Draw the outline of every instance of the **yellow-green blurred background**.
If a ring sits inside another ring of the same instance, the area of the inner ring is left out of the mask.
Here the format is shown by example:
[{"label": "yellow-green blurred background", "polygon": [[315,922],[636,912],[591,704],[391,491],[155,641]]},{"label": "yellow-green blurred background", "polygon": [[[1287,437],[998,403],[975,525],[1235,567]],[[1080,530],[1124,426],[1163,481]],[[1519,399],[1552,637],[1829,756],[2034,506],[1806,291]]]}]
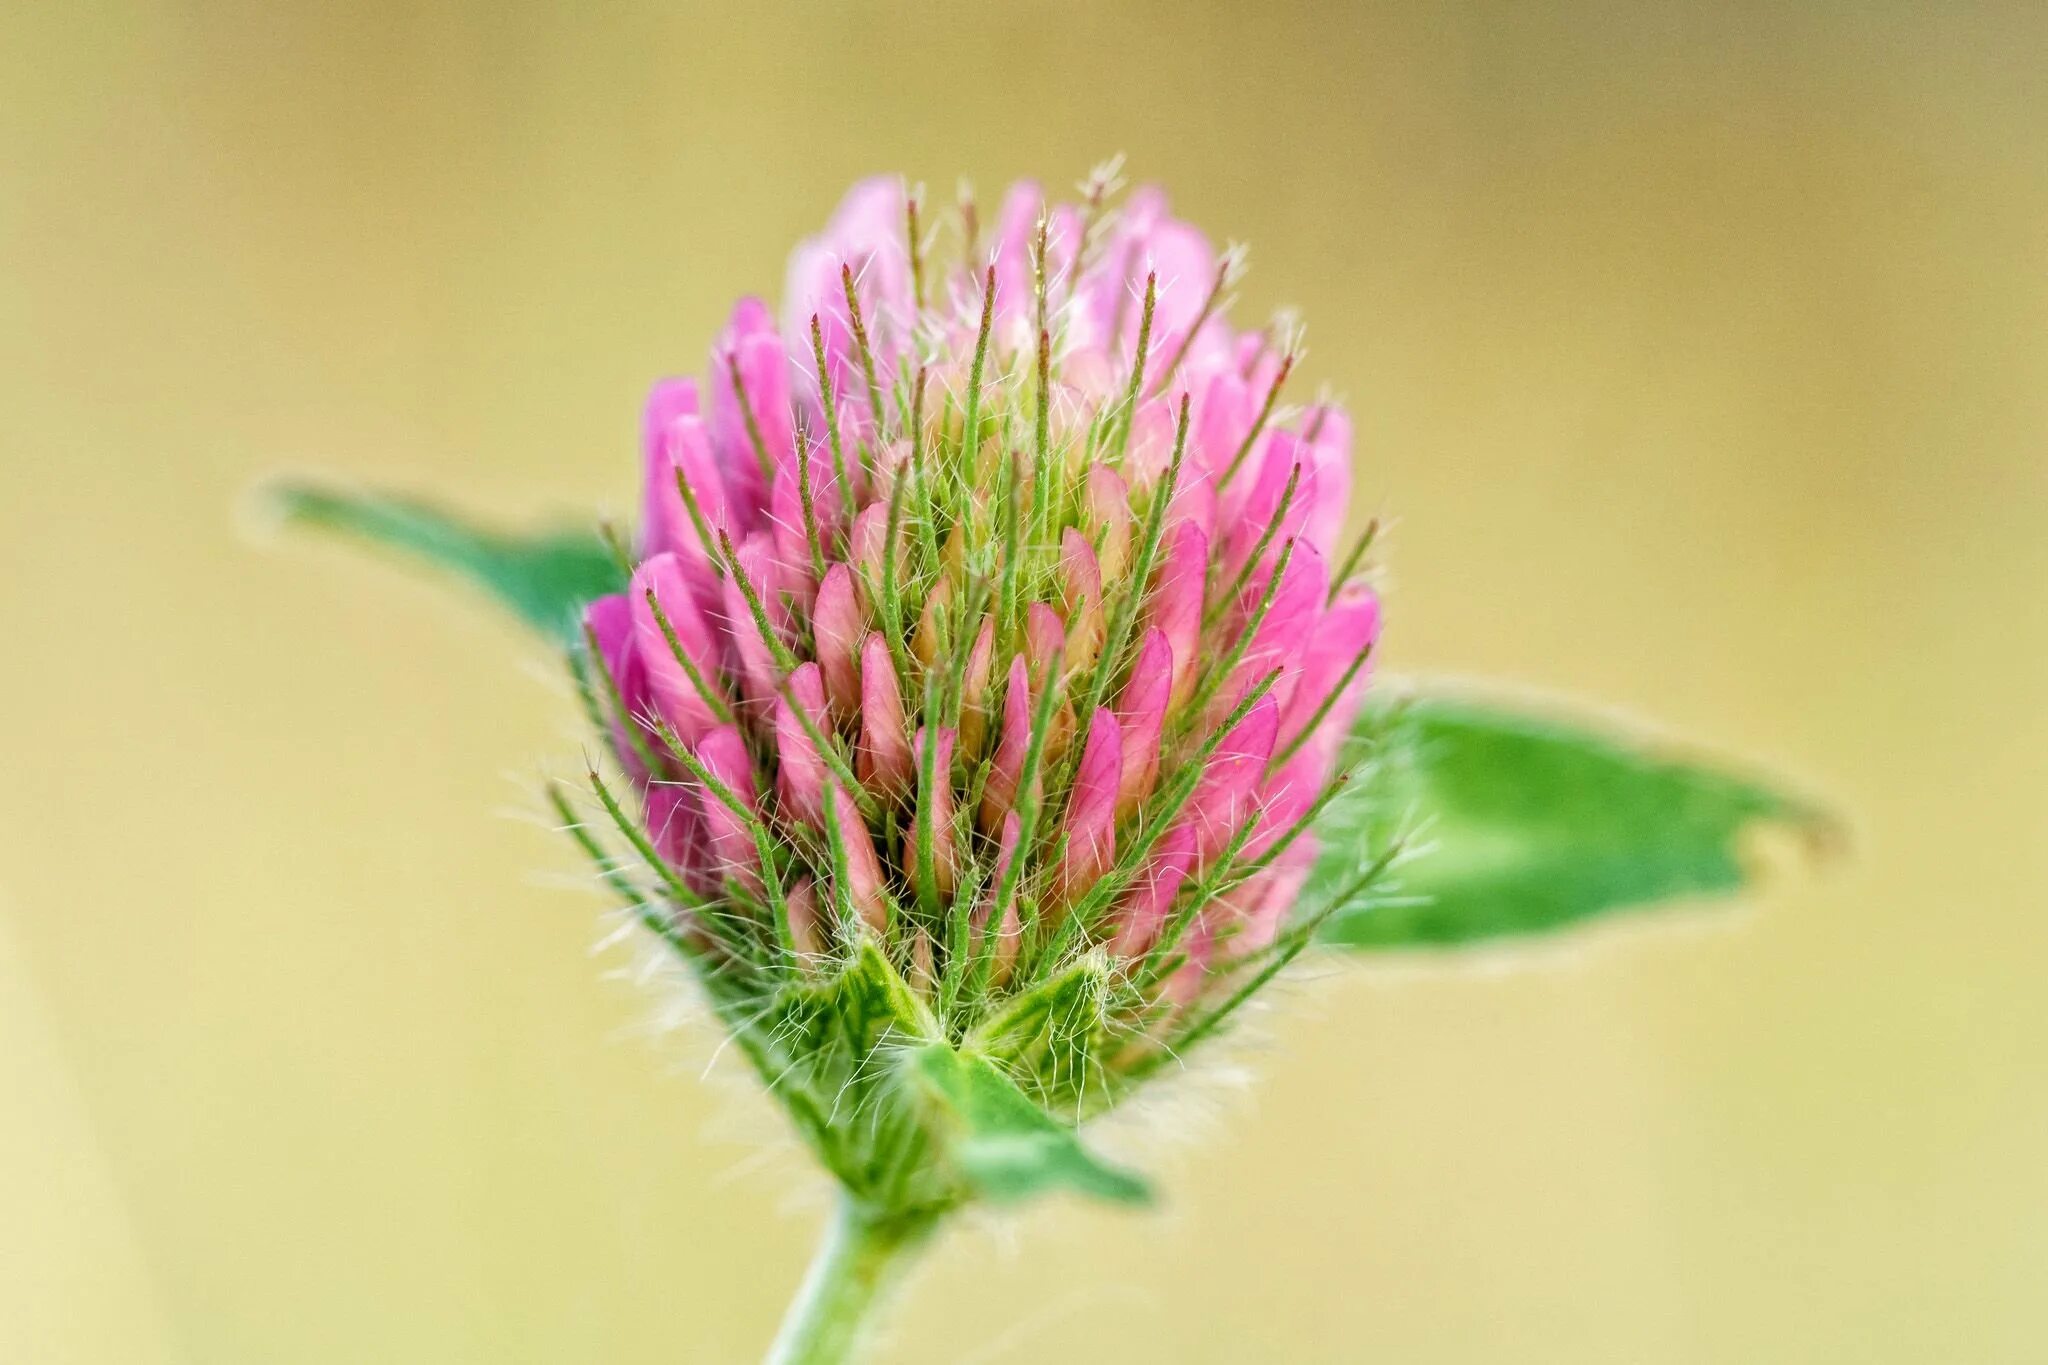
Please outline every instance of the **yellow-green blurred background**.
[{"label": "yellow-green blurred background", "polygon": [[1160,1157],[1171,1205],[1150,1218],[1064,1206],[954,1239],[902,1314],[888,1361],[2033,1362],[2048,1359],[2048,533],[2048,22],[2038,6],[1779,4],[671,5],[92,3],[0,10],[0,1360],[33,1364],[748,1361],[765,1340],[806,1255],[819,1201],[797,1155],[752,1155],[780,1127],[702,1030],[658,1033],[659,1000],[624,980],[569,847],[529,821],[536,772],[575,770],[574,712],[543,651],[485,610],[322,544],[262,544],[237,517],[253,481],[295,465],[445,494],[504,515],[630,504],[639,395],[657,373],[696,369],[732,295],[779,287],[783,254],[862,173],[1070,182],[1118,149],[1216,236],[1255,244],[1245,312],[1305,305],[1315,377],[1352,401],[1364,512],[1394,513],[1391,665],[1505,676],[1614,703],[1817,782],[1857,823],[1856,860],[1729,913],[1593,933],[1511,972],[1376,967],[1302,987],[1265,1031],[1257,1085],[1198,1105],[1202,1140]]}]

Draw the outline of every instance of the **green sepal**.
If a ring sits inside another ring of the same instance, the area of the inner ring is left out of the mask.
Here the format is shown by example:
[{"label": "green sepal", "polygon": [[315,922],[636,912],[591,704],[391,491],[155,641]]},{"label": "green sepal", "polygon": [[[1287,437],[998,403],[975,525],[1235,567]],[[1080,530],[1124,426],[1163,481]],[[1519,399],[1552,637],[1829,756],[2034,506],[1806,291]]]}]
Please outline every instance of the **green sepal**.
[{"label": "green sepal", "polygon": [[488,530],[431,503],[390,494],[349,492],[307,483],[283,482],[265,489],[264,500],[284,522],[327,530],[388,548],[452,573],[481,588],[530,627],[563,644],[573,641],[583,606],[595,598],[624,590],[628,574],[611,546],[594,531],[563,528],[520,534]]},{"label": "green sepal", "polygon": [[1606,723],[1501,704],[1457,693],[1423,693],[1374,702],[1355,731],[1375,749],[1374,780],[1332,807],[1320,829],[1324,851],[1301,902],[1313,906],[1356,867],[1400,839],[1409,845],[1380,892],[1329,917],[1321,940],[1358,949],[1442,947],[1558,929],[1606,913],[1680,900],[1730,895],[1752,885],[1759,867],[1744,849],[1753,834],[1776,826],[1819,848],[1832,838],[1835,824],[1815,806],[1720,762],[1681,755]]},{"label": "green sepal", "polygon": [[963,1201],[957,1178],[938,1161],[921,1111],[904,1100],[890,1059],[939,1036],[936,1021],[870,936],[862,936],[845,962],[821,965],[817,975],[792,977],[765,993],[706,975],[707,991],[767,1087],[824,1164],[850,1193],[870,1207],[889,1210],[944,1209]]},{"label": "green sepal", "polygon": [[[978,1199],[1009,1203],[1058,1188],[1119,1202],[1141,1202],[1150,1195],[1142,1181],[1091,1156],[1070,1125],[1056,1118],[978,1049],[961,1050],[945,1039],[938,1021],[871,937],[863,936],[843,963],[822,965],[817,976],[791,978],[764,997],[707,973],[706,989],[749,1060],[823,1163],[864,1207],[894,1213],[941,1212]],[[1048,984],[1052,1001],[1076,1000],[1079,974],[1068,972]],[[1013,1042],[1036,1036],[1050,1019],[1078,1020],[1071,1007],[1048,1011],[1034,1027],[1021,1027]],[[1101,985],[1080,991],[1099,1015]]]},{"label": "green sepal", "polygon": [[975,1029],[965,1045],[999,1065],[1039,1105],[1051,1112],[1086,1117],[1107,1110],[1117,1096],[1115,1055],[1130,1044],[1128,1024],[1119,1028],[1113,1017],[1118,979],[1107,953],[1099,948],[1004,1003],[999,1011]]},{"label": "green sepal", "polygon": [[1087,1150],[1074,1130],[1048,1115],[987,1059],[938,1041],[905,1054],[903,1073],[926,1101],[927,1110],[943,1134],[944,1150],[979,1196],[995,1203],[1012,1203],[1057,1190],[1069,1190],[1110,1202],[1139,1205],[1151,1201],[1150,1188],[1141,1178],[1099,1159]]},{"label": "green sepal", "polygon": [[937,1036],[938,1027],[929,1010],[898,973],[873,937],[862,935],[847,965],[820,982],[792,984],[781,995],[776,1027],[781,1043],[792,1051],[811,1056],[840,1055],[857,1064],[888,1042],[919,1042]]}]

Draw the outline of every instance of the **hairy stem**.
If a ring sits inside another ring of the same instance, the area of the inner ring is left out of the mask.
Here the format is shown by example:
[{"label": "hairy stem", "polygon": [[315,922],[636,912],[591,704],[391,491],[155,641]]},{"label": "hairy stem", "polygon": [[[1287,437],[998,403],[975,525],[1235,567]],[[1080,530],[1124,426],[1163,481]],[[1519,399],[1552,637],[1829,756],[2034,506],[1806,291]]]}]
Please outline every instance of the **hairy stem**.
[{"label": "hairy stem", "polygon": [[856,1359],[874,1312],[914,1257],[930,1240],[939,1220],[934,1212],[896,1213],[879,1211],[843,1195],[767,1358],[767,1365],[843,1365]]}]

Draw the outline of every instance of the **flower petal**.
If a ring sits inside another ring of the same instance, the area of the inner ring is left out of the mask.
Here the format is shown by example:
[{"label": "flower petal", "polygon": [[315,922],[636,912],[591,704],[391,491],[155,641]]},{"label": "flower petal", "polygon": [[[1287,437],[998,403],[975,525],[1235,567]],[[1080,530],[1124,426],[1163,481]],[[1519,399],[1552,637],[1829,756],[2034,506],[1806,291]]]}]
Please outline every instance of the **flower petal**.
[{"label": "flower petal", "polygon": [[860,692],[858,649],[867,627],[858,602],[851,569],[844,563],[832,565],[819,586],[812,623],[816,649],[825,689],[836,719],[846,724],[858,711]]},{"label": "flower petal", "polygon": [[905,243],[907,216],[903,182],[889,175],[860,181],[845,195],[823,233],[801,243],[792,254],[784,292],[784,331],[793,340],[802,339],[807,350],[811,317],[818,317],[834,387],[842,394],[864,381],[856,352],[841,272],[850,270],[878,373],[890,374],[907,335],[912,310],[909,261]]},{"label": "flower petal", "polygon": [[838,839],[844,847],[847,864],[847,883],[843,890],[858,917],[879,934],[887,930],[887,910],[882,870],[873,840],[851,795],[841,786],[832,787],[831,811]]},{"label": "flower petal", "polygon": [[[697,794],[713,866],[721,876],[729,876],[757,895],[762,889],[759,852],[746,819],[707,785]],[[756,811],[758,795],[751,758],[738,728],[728,725],[712,729],[696,746],[695,754],[707,773],[723,785],[750,816]]]},{"label": "flower petal", "polygon": [[1163,632],[1171,651],[1174,671],[1172,693],[1174,705],[1186,700],[1196,680],[1208,563],[1208,537],[1192,522],[1182,521],[1167,531],[1163,558],[1155,578],[1150,605],[1150,622]]},{"label": "flower petal", "polygon": [[766,537],[758,532],[736,548],[737,572],[722,583],[722,607],[725,627],[733,643],[745,696],[758,715],[768,715],[778,691],[779,672],[775,656],[741,585],[741,576],[760,604],[770,630],[780,633],[788,623],[779,588],[780,571]]},{"label": "flower petal", "polygon": [[885,638],[878,632],[871,632],[863,643],[861,655],[861,732],[855,773],[868,789],[891,799],[899,799],[911,786],[913,767],[900,684]]},{"label": "flower petal", "polygon": [[[819,665],[808,662],[799,666],[788,678],[788,696],[778,697],[775,704],[775,727],[778,801],[791,816],[814,828],[822,828],[827,767],[810,733],[830,734],[830,722]],[[802,706],[812,725],[808,729],[790,702]]]},{"label": "flower petal", "polygon": [[1096,710],[1084,742],[1068,800],[1064,830],[1066,851],[1059,875],[1059,899],[1070,904],[1104,875],[1114,859],[1117,798],[1122,774],[1121,733],[1116,715],[1106,707]]},{"label": "flower petal", "polygon": [[1173,651],[1163,630],[1154,627],[1143,637],[1119,706],[1122,764],[1117,811],[1119,819],[1130,819],[1152,791],[1158,767],[1162,729],[1171,694],[1174,665]]},{"label": "flower petal", "polygon": [[[1322,613],[1310,639],[1299,677],[1283,710],[1280,746],[1291,746],[1349,672],[1361,652],[1376,641],[1380,623],[1380,607],[1376,594],[1362,584],[1343,592],[1336,603]],[[1324,728],[1347,733],[1371,672],[1369,662],[1352,675],[1346,694],[1331,705],[1322,722]]]},{"label": "flower petal", "polygon": [[764,303],[749,297],[736,305],[728,326],[713,348],[709,432],[729,489],[745,507],[765,507],[768,476],[792,464],[794,452],[793,410],[791,404],[791,366],[781,337]]},{"label": "flower petal", "polygon": [[1093,547],[1080,531],[1070,527],[1062,535],[1061,584],[1068,625],[1063,664],[1069,672],[1083,671],[1092,666],[1102,646],[1106,627],[1103,606],[1103,579]]},{"label": "flower petal", "polygon": [[994,832],[1014,804],[1028,751],[1032,718],[1032,705],[1029,672],[1023,655],[1012,658],[1003,701],[1002,723],[978,815],[979,822],[984,832]]},{"label": "flower petal", "polygon": [[642,444],[643,496],[642,555],[650,555],[679,548],[695,538],[689,526],[686,509],[675,482],[675,462],[670,450],[671,427],[677,417],[696,416],[700,408],[696,381],[686,378],[666,378],[655,383],[644,406]]},{"label": "flower petal", "polygon": [[1278,727],[1278,703],[1271,695],[1261,698],[1218,744],[1189,803],[1183,821],[1194,829],[1197,860],[1205,865],[1226,846],[1252,813],[1267,761],[1272,755]]},{"label": "flower petal", "polygon": [[[657,712],[686,744],[693,745],[718,723],[713,700],[704,696],[677,653],[678,648],[709,687],[721,675],[722,641],[699,609],[688,575],[676,553],[668,552],[644,560],[631,578],[628,596],[637,656],[642,661]],[[674,635],[674,646],[661,626],[664,619]],[[657,617],[649,594],[662,610]]]}]

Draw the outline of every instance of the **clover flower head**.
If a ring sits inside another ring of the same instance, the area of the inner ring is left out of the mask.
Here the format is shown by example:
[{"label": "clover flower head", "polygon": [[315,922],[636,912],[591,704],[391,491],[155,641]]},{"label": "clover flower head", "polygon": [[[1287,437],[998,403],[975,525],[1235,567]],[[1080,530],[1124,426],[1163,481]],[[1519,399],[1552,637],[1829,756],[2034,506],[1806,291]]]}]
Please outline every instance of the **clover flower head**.
[{"label": "clover flower head", "polygon": [[[583,678],[632,795],[599,790],[661,872],[659,928],[697,964],[729,1022],[772,1015],[783,1033],[753,1043],[816,1073],[792,1113],[846,1079],[794,1037],[787,1002],[863,963],[931,1035],[987,1049],[1051,1112],[1084,1117],[1108,1107],[1266,976],[1317,850],[1308,820],[1338,788],[1340,748],[1360,703],[1381,613],[1354,554],[1336,553],[1351,478],[1350,425],[1341,407],[1287,401],[1298,346],[1284,329],[1236,330],[1227,312],[1242,253],[1217,251],[1148,189],[1117,205],[1106,171],[1073,203],[1048,203],[1034,184],[1013,186],[985,235],[969,203],[941,254],[914,191],[880,178],[854,186],[825,230],[792,254],[780,320],[763,301],[743,299],[713,346],[705,378],[659,381],[644,410],[644,513],[628,589],[588,606]],[[873,1151],[823,1153],[856,1190]]]}]

